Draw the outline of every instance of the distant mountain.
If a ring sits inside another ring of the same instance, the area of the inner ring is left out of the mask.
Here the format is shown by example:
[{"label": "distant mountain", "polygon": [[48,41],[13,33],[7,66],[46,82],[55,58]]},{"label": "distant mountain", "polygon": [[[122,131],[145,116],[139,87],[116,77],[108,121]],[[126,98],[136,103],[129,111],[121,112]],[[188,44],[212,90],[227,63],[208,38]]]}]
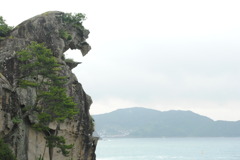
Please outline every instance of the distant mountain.
[{"label": "distant mountain", "polygon": [[240,137],[240,121],[233,122],[231,121],[214,121],[207,117],[199,115],[190,111],[177,111],[175,110],[162,112],[160,111],[149,109],[135,107],[137,108],[120,109],[109,113],[98,115],[94,115],[93,118],[95,119],[96,127],[95,125],[96,130],[101,137]]}]

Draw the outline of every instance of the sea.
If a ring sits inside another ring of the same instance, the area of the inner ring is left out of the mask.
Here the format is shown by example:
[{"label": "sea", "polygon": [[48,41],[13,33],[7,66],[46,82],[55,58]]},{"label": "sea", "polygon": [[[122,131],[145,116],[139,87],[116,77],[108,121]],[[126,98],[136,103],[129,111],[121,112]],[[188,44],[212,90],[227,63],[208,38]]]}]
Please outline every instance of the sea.
[{"label": "sea", "polygon": [[240,160],[240,138],[229,138],[220,137],[216,138],[112,138],[99,140],[96,151],[97,160]]}]

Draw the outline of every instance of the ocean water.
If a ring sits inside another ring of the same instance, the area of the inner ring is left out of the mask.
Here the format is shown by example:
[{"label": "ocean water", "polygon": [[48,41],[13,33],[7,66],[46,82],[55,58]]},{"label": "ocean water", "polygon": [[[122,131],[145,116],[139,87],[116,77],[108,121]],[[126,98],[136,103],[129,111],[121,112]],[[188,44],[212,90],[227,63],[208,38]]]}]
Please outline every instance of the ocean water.
[{"label": "ocean water", "polygon": [[97,160],[240,160],[240,138],[115,138],[111,139],[104,139],[99,141],[96,152],[97,156]]}]

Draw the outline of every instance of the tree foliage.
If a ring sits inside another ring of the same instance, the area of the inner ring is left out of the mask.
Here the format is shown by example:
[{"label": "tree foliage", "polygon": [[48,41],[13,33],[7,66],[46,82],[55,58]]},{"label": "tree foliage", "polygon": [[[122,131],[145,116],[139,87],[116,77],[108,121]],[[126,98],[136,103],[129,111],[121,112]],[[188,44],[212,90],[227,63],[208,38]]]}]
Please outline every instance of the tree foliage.
[{"label": "tree foliage", "polygon": [[83,25],[82,24],[83,21],[86,20],[86,15],[81,13],[71,14],[73,13],[63,13],[61,16],[61,18],[62,22],[67,23],[65,24],[71,25],[77,28],[84,29]]},{"label": "tree foliage", "polygon": [[0,160],[16,160],[16,159],[12,151],[6,143],[5,144],[1,138],[0,140]]},{"label": "tree foliage", "polygon": [[85,14],[79,13],[74,14],[70,13],[63,13],[62,18],[63,22],[68,23],[77,23],[81,24],[85,19],[86,21],[86,18]]},{"label": "tree foliage", "polygon": [[60,149],[59,152],[63,152],[61,153],[65,156],[68,156],[70,152],[68,150],[72,148],[73,146],[72,144],[68,145],[64,144],[66,143],[64,137],[62,136],[56,136],[53,135],[46,137],[47,141],[47,145],[49,148],[53,148],[56,147]]},{"label": "tree foliage", "polygon": [[19,82],[20,87],[24,88],[31,87],[35,87],[37,94],[36,103],[32,106],[28,107],[27,112],[29,115],[34,111],[38,113],[38,122],[33,125],[34,128],[40,131],[47,133],[45,138],[49,147],[55,148],[56,147],[60,149],[59,151],[65,156],[67,156],[69,152],[68,150],[72,148],[72,145],[66,145],[64,137],[57,136],[58,127],[54,133],[50,132],[50,128],[48,126],[50,122],[57,122],[58,125],[66,119],[70,119],[78,113],[76,105],[71,97],[67,96],[65,87],[64,86],[67,80],[67,77],[61,75],[61,66],[53,55],[52,51],[44,46],[44,44],[40,44],[36,42],[32,42],[27,48],[18,52],[18,59],[21,63],[20,68],[22,76]]},{"label": "tree foliage", "polygon": [[66,40],[71,40],[72,38],[72,37],[68,32],[64,30],[60,30],[59,33],[60,37]]},{"label": "tree foliage", "polygon": [[0,17],[0,40],[2,36],[3,37],[6,37],[8,34],[13,28],[14,27],[8,26],[5,22],[5,21],[1,15]]}]

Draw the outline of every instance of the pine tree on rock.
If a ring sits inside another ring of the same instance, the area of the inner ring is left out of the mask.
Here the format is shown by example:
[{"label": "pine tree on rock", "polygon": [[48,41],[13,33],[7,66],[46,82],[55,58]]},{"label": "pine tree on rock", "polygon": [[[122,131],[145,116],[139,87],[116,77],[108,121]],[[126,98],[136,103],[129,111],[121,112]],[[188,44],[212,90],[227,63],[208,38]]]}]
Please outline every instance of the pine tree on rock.
[{"label": "pine tree on rock", "polygon": [[[66,145],[65,138],[61,136],[58,136],[58,132],[60,123],[64,122],[64,120],[73,118],[78,112],[76,108],[76,105],[71,97],[68,96],[64,87],[67,81],[67,77],[61,76],[61,66],[53,55],[52,51],[44,46],[44,44],[40,44],[36,42],[32,42],[27,48],[18,52],[18,59],[20,62],[21,77],[19,81],[19,86],[23,88],[31,87],[35,88],[37,97],[35,102],[33,106],[27,106],[24,116],[25,117],[34,112],[37,113],[38,122],[32,125],[37,130],[45,133],[45,137],[49,150],[50,160],[54,159],[53,158],[53,148],[58,148],[61,153],[65,156],[68,156],[70,152],[69,151],[74,145]],[[57,122],[57,127],[54,131],[49,128],[49,122]]]}]

